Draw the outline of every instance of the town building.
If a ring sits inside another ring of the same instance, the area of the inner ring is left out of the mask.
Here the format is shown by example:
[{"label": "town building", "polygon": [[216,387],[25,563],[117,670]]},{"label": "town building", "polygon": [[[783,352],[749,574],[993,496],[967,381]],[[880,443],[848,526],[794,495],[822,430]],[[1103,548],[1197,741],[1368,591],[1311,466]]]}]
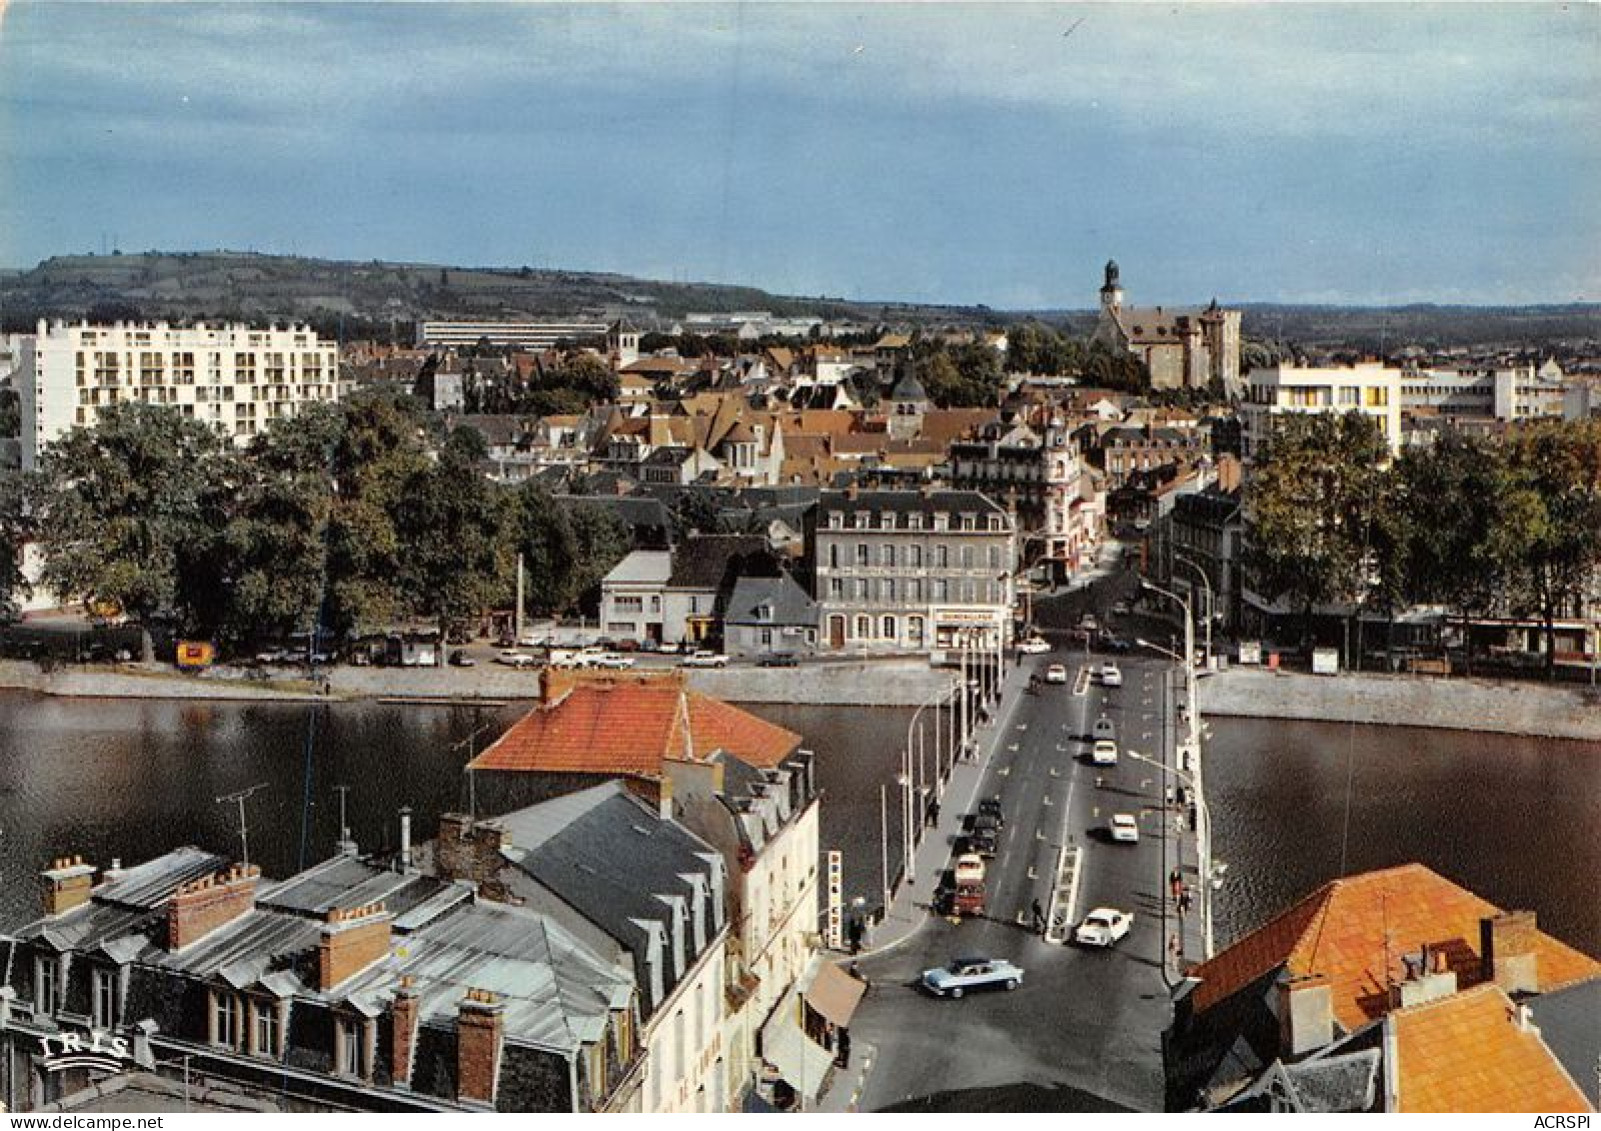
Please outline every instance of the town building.
[{"label": "town building", "polygon": [[93,427],[102,407],[129,402],[170,406],[190,418],[212,424],[242,445],[274,419],[293,417],[307,404],[338,400],[339,370],[337,348],[305,326],[256,328],[240,324],[181,327],[164,322],[97,325],[39,321],[36,334],[21,337],[15,379],[20,399],[23,468],[35,469],[43,449],[75,426]]},{"label": "town building", "polygon": [[[1533,911],[1504,911],[1418,863],[1336,879],[1190,971],[1176,997],[1173,1025],[1165,1039],[1169,1109],[1392,1111],[1591,1111],[1584,1094],[1523,1010],[1544,996],[1601,985],[1601,964],[1540,930]],[[1552,1032],[1578,1011],[1552,1009]],[[1594,1068],[1593,1018],[1574,1022],[1590,1029],[1589,1069]]]},{"label": "town building", "polygon": [[1361,413],[1375,422],[1391,455],[1398,454],[1402,441],[1402,370],[1377,362],[1364,362],[1349,366],[1317,367],[1282,363],[1252,370],[1247,376],[1246,396],[1241,405],[1243,454],[1248,460],[1261,451],[1271,434],[1275,419],[1287,413]]},{"label": "town building", "polygon": [[523,320],[448,321],[444,320],[420,321],[416,328],[416,343],[419,347],[456,349],[486,344],[491,347],[536,350],[551,349],[559,343],[605,338],[611,328],[606,322],[581,319],[533,319]]},{"label": "town building", "polygon": [[1409,367],[1402,370],[1401,403],[1404,416],[1425,413],[1450,419],[1512,421],[1562,417],[1568,386],[1559,366],[1549,361],[1539,367],[1529,364],[1511,366],[1451,369]]},{"label": "town building", "polygon": [[404,838],[396,865],[376,865],[348,851],[280,882],[196,848],[180,848],[138,866],[98,871],[76,858],[56,860],[43,874],[44,914],[10,940],[0,1001],[0,1098],[12,1112],[62,1101],[128,1072],[223,1089],[246,1105],[292,1111],[638,1111],[644,1052],[633,972],[554,920],[527,908],[492,903],[413,869]]},{"label": "town building", "polygon": [[812,654],[817,648],[818,608],[809,593],[787,573],[772,577],[742,577],[735,584],[723,618],[724,651],[736,660],[772,656],[803,656]]},{"label": "town building", "polygon": [[778,566],[764,535],[692,535],[668,551],[638,550],[629,554],[602,580],[600,615],[603,633],[610,638],[659,645],[700,644],[721,636],[721,615],[736,582],[742,577],[775,576]]},{"label": "town building", "polygon": [[821,623],[820,648],[824,651],[942,653],[966,647],[998,648],[1011,641],[1016,587],[1017,533],[1015,516],[985,495],[970,490],[863,490],[823,491],[807,522],[808,560]]},{"label": "town building", "polygon": [[1100,294],[1100,316],[1091,340],[1140,359],[1147,367],[1153,389],[1204,388],[1212,381],[1221,382],[1227,393],[1237,392],[1240,379],[1241,311],[1221,309],[1215,299],[1205,308],[1167,309],[1160,307],[1141,308],[1125,306],[1117,262],[1108,261]]}]

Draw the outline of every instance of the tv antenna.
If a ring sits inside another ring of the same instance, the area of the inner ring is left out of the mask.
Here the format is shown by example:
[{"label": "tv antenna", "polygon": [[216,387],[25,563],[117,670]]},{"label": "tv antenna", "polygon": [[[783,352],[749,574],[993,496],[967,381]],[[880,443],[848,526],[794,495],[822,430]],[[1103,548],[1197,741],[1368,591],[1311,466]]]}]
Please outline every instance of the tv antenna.
[{"label": "tv antenna", "polygon": [[236,803],[238,807],[239,828],[242,863],[248,865],[249,861],[248,850],[248,828],[245,809],[245,801],[256,793],[267,788],[267,783],[259,783],[245,789],[216,798],[215,802],[219,804]]}]

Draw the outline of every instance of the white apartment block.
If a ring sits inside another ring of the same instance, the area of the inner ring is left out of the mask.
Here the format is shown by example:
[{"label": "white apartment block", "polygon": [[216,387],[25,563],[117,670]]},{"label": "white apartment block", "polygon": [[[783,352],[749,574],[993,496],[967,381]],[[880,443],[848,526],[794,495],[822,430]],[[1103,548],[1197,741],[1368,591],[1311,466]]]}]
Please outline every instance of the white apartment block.
[{"label": "white apartment block", "polygon": [[1402,370],[1374,362],[1364,362],[1351,366],[1329,367],[1305,367],[1280,364],[1251,370],[1246,379],[1246,397],[1241,406],[1243,453],[1248,460],[1258,454],[1270,436],[1275,417],[1290,413],[1360,412],[1376,421],[1392,456],[1401,449]]},{"label": "white apartment block", "polygon": [[177,327],[164,322],[100,325],[39,322],[36,335],[21,338],[16,376],[22,417],[22,467],[33,470],[43,449],[75,426],[93,427],[103,407],[130,402],[172,406],[185,416],[211,423],[242,445],[274,419],[295,416],[304,404],[338,400],[338,347],[304,326],[253,328],[245,325]]},{"label": "white apartment block", "polygon": [[1561,369],[1551,361],[1537,368],[1532,365],[1461,370],[1409,369],[1402,374],[1402,407],[1407,413],[1423,409],[1444,416],[1513,421],[1562,416],[1567,388]]},{"label": "white apartment block", "polygon": [[610,328],[608,323],[600,321],[546,319],[521,321],[424,321],[417,324],[416,343],[419,347],[438,348],[458,348],[475,346],[483,341],[493,347],[537,350],[553,348],[558,342],[605,337]]}]

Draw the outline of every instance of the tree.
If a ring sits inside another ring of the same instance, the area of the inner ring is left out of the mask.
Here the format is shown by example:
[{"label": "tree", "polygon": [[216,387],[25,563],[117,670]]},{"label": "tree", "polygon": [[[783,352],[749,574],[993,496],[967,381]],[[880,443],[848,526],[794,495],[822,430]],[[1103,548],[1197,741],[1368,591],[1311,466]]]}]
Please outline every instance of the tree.
[{"label": "tree", "polygon": [[502,501],[479,467],[487,451],[482,435],[471,428],[457,428],[448,436],[436,462],[417,469],[399,501],[395,522],[401,546],[401,583],[410,609],[437,622],[441,638],[446,640],[452,627],[483,613],[493,602],[509,573],[502,534]]},{"label": "tree", "polygon": [[530,611],[562,615],[570,612],[631,549],[630,530],[613,512],[595,503],[558,503],[549,492],[532,480],[518,487],[511,500],[508,527],[515,550],[523,555],[528,582],[526,597]]},{"label": "tree", "polygon": [[340,410],[330,405],[308,405],[297,417],[274,419],[249,447],[237,497],[222,539],[229,590],[224,622],[227,634],[238,640],[265,631],[279,637],[316,628],[320,623],[328,575],[329,526],[335,503],[331,465],[344,423]]},{"label": "tree", "polygon": [[221,527],[234,473],[229,446],[223,434],[172,409],[133,402],[103,408],[94,429],[75,428],[45,450],[38,513],[44,584],[68,601],[82,601],[95,616],[126,615],[142,628],[144,659],[152,659],[151,623],[160,616],[192,623],[196,612],[218,607],[222,578],[192,566],[215,560],[214,538]]},{"label": "tree", "polygon": [[1363,602],[1371,579],[1374,525],[1380,503],[1385,445],[1375,422],[1359,413],[1346,414],[1289,414],[1279,418],[1245,494],[1250,533],[1246,562],[1255,589],[1272,599],[1287,598],[1303,612],[1303,643],[1310,641],[1315,606],[1338,602],[1354,605]]},{"label": "tree", "polygon": [[1586,590],[1601,569],[1601,422],[1593,421],[1541,421],[1519,428],[1507,441],[1507,466],[1511,483],[1501,531],[1515,561],[1516,593],[1542,620],[1545,638],[1545,666],[1548,677],[1555,674],[1555,619],[1561,615],[1578,615]]},{"label": "tree", "polygon": [[16,597],[29,595],[31,589],[22,570],[24,549],[33,532],[33,520],[28,500],[29,480],[19,471],[0,471],[0,625],[15,620],[19,612]]}]

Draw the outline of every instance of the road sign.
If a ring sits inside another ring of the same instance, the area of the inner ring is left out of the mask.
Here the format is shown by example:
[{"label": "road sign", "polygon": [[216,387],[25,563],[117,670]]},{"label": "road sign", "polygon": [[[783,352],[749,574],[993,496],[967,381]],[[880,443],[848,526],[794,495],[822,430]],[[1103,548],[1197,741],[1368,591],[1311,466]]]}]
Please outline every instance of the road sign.
[{"label": "road sign", "polygon": [[827,895],[826,916],[826,943],[831,950],[842,950],[844,945],[842,914],[843,908],[842,877],[842,851],[830,850],[827,854],[826,875]]}]

